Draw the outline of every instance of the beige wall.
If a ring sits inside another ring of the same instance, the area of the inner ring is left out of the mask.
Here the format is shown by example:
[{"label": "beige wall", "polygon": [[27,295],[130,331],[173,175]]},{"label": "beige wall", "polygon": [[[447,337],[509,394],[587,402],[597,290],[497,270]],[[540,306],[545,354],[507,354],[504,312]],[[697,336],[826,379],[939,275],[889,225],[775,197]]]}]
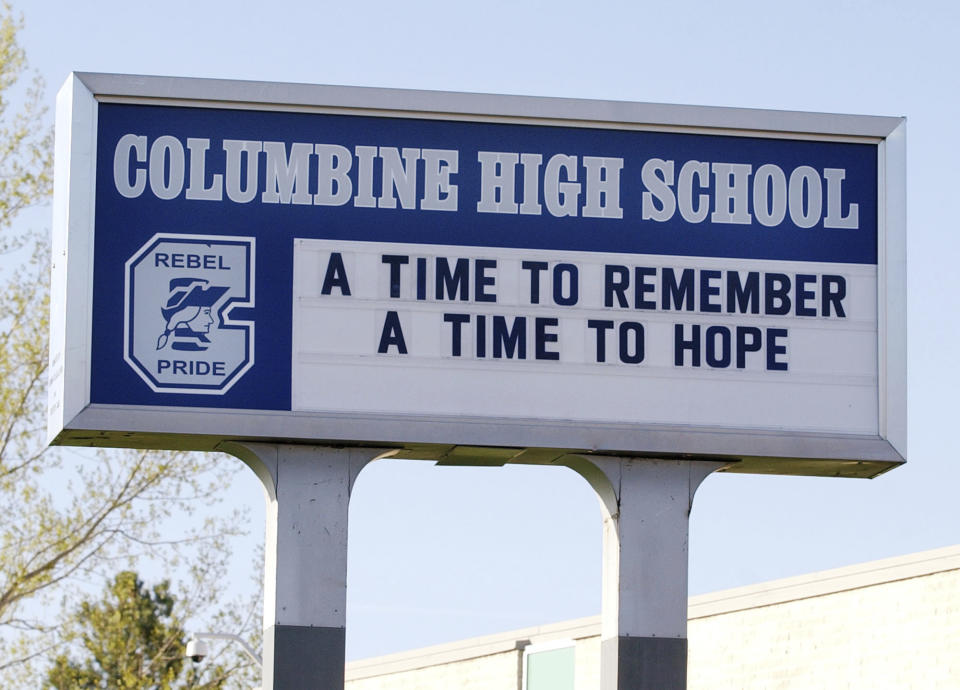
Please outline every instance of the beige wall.
[{"label": "beige wall", "polygon": [[693,620],[689,624],[688,690],[800,690],[852,688],[867,690],[899,689],[948,690],[960,689],[960,569],[936,574]]},{"label": "beige wall", "polygon": [[520,673],[518,663],[518,653],[514,651],[500,653],[434,666],[397,672],[387,675],[376,676],[349,681],[345,686],[351,690],[423,690],[427,689],[460,690],[517,690]]},{"label": "beige wall", "polygon": [[[814,690],[818,689],[909,690],[960,690],[960,547],[952,547],[695,597],[690,600],[688,690]],[[512,632],[347,664],[347,690],[519,690],[523,645],[566,639],[576,641],[576,690],[596,690],[599,686],[599,617]]]}]

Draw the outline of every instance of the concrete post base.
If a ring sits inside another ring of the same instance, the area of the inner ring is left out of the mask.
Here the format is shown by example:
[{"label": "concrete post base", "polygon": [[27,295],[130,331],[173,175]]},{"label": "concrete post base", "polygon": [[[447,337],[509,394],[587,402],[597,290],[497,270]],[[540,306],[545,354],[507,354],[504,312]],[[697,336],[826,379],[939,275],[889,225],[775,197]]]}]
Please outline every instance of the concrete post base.
[{"label": "concrete post base", "polygon": [[264,639],[262,688],[281,689],[333,688],[339,689],[344,687],[345,645],[345,628],[274,625],[264,629]]},{"label": "concrete post base", "polygon": [[606,680],[603,687],[646,689],[681,690],[686,689],[687,642],[684,638],[632,637],[618,637],[601,641],[601,677]]}]

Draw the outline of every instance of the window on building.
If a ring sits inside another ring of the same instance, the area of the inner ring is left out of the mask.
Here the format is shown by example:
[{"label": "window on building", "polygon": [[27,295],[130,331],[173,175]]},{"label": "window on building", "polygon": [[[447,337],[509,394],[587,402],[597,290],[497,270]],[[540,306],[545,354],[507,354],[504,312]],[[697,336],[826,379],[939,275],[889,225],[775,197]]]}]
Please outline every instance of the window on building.
[{"label": "window on building", "polygon": [[550,643],[529,645],[524,649],[523,664],[523,690],[575,690],[575,650],[574,641],[564,640]]}]

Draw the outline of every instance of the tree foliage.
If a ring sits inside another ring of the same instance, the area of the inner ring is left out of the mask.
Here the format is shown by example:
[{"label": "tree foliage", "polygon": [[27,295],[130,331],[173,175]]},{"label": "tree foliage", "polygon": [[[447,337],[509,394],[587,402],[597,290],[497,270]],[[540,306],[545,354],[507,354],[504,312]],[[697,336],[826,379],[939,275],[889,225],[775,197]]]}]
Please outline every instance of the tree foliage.
[{"label": "tree foliage", "polygon": [[[48,195],[52,187],[52,132],[42,124],[44,90],[42,81],[37,75],[27,81],[27,60],[25,52],[17,41],[18,32],[22,29],[22,18],[15,17],[9,4],[4,3],[0,17],[0,229],[7,230],[20,212]],[[16,238],[6,232],[0,246],[10,248]],[[10,109],[15,99],[22,103],[18,109]]]},{"label": "tree foliage", "polygon": [[148,590],[133,571],[124,571],[117,575],[106,596],[99,603],[83,602],[79,610],[80,638],[88,657],[82,662],[73,661],[65,654],[58,655],[48,675],[50,686],[59,690],[108,687],[127,688],[156,688],[160,690],[171,690],[183,667],[185,650],[182,627],[174,612],[174,598],[166,580]]},{"label": "tree foliage", "polygon": [[[7,4],[0,7],[0,292],[0,491],[0,687],[37,687],[38,669],[66,643],[59,631],[71,611],[71,599],[92,583],[109,581],[120,568],[133,566],[138,559],[166,572],[188,562],[193,583],[182,601],[187,615],[216,615],[215,582],[225,576],[229,538],[243,531],[244,519],[239,515],[190,520],[197,528],[182,528],[183,517],[201,511],[216,516],[208,508],[221,502],[238,466],[225,465],[217,456],[186,453],[47,449],[45,437],[46,382],[48,371],[48,283],[49,245],[46,235],[20,228],[20,213],[30,206],[48,202],[52,185],[52,132],[43,102],[44,86],[37,76],[32,77],[17,35],[23,24]],[[221,630],[244,634],[249,640],[259,627],[250,606],[233,607],[244,615],[219,616]]]},{"label": "tree foliage", "polygon": [[213,679],[202,681],[198,669],[185,667],[185,634],[169,581],[165,580],[148,589],[133,571],[125,571],[118,574],[103,598],[99,602],[84,601],[80,606],[76,620],[78,638],[84,651],[84,659],[78,661],[65,654],[58,655],[48,673],[48,687],[58,690],[121,688],[133,690],[165,690],[188,689],[219,690],[223,686],[229,671],[221,666],[215,666],[209,674]]}]

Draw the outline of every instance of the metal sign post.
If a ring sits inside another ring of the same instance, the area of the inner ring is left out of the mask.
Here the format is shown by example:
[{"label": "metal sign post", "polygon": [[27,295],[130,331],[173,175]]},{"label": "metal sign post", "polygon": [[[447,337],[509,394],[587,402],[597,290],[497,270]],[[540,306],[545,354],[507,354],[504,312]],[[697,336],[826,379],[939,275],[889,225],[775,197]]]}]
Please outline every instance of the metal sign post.
[{"label": "metal sign post", "polygon": [[601,690],[681,690],[686,687],[687,653],[687,615],[688,523],[694,495],[701,482],[712,472],[724,467],[725,463],[713,461],[663,460],[619,458],[595,458],[580,456],[567,459],[564,463],[585,477],[598,494],[604,511],[601,664]]},{"label": "metal sign post", "polygon": [[348,524],[349,500],[357,475],[366,464],[386,453],[381,449],[345,448],[226,442],[219,449],[238,457],[251,467],[263,483],[267,501],[265,546],[263,690],[302,690],[342,688],[344,683]]},{"label": "metal sign post", "polygon": [[[358,474],[370,461],[396,453],[377,449],[224,442],[218,449],[242,459],[263,481],[267,504],[263,676],[263,690],[306,690],[343,688],[349,497]],[[695,489],[710,473],[725,466],[723,462],[571,456],[560,461],[583,476],[598,494],[604,514],[601,690],[672,690],[686,687],[688,524]]]}]

